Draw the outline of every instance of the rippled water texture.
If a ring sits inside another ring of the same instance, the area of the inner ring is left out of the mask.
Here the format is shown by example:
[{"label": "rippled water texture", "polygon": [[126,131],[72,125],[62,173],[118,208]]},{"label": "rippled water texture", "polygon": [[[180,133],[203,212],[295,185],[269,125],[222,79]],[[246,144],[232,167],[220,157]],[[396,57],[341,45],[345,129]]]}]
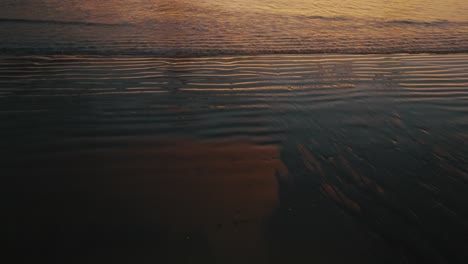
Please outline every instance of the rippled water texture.
[{"label": "rippled water texture", "polygon": [[221,0],[103,0],[99,1],[25,0],[2,0],[0,11],[0,52],[25,54],[135,54],[146,55],[151,54],[165,57],[228,54],[303,53],[327,53],[468,52],[468,5],[465,0],[396,0],[392,1],[370,0]]},{"label": "rippled water texture", "polygon": [[1,0],[0,7],[0,166],[3,220],[0,231],[19,263],[223,263],[310,263],[331,264],[353,263],[468,264],[468,4],[466,0],[248,0]]},{"label": "rippled water texture", "polygon": [[8,244],[20,250],[22,258],[45,259],[59,263],[409,263],[467,263],[468,178],[468,70],[468,55],[302,55],[196,58],[100,57],[73,56],[31,57],[1,57],[0,62],[0,111],[1,165],[8,205],[4,212],[10,222],[2,227],[10,240]]}]

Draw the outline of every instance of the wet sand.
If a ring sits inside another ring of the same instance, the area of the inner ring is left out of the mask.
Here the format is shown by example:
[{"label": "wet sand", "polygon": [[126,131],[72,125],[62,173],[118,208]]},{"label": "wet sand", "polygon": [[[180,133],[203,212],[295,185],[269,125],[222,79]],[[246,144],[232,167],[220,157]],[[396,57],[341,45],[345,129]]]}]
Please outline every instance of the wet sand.
[{"label": "wet sand", "polygon": [[468,55],[397,54],[393,55],[280,55],[185,58],[62,56],[0,57],[0,149],[7,222],[2,228],[18,257],[29,261],[46,260],[50,263],[151,263],[441,263],[465,263],[468,246],[468,170]]}]

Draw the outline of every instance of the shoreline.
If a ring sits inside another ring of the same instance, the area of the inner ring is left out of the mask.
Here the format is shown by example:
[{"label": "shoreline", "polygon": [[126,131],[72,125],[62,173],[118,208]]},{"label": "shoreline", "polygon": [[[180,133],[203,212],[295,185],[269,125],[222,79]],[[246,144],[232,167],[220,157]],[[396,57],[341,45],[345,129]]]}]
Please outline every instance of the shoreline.
[{"label": "shoreline", "polygon": [[468,126],[468,54],[323,55],[277,55],[186,58],[65,56],[0,56],[0,129],[2,165],[6,176],[6,193],[10,202],[6,211],[8,224],[3,227],[14,248],[34,253],[24,258],[85,262],[115,259],[142,259],[156,262],[189,259],[196,263],[243,262],[253,259],[258,263],[301,263],[305,260],[321,263],[375,263],[384,259],[396,264],[402,259],[414,259],[415,263],[456,262],[468,257],[463,244],[468,233],[466,227],[468,150],[466,146]]},{"label": "shoreline", "polygon": [[130,53],[111,52],[107,53],[83,52],[76,53],[72,52],[30,52],[25,52],[5,51],[0,48],[0,57],[6,58],[9,57],[57,57],[61,56],[68,57],[100,57],[104,58],[109,57],[134,57],[141,58],[145,57],[152,58],[167,59],[174,58],[172,59],[197,58],[212,58],[235,57],[277,56],[311,56],[315,55],[344,56],[350,56],[354,55],[359,56],[371,55],[369,56],[384,55],[464,55],[468,54],[468,49],[464,49],[457,51],[416,51],[400,50],[385,52],[349,52],[345,51],[341,52],[326,51],[316,52],[309,52],[299,51],[295,52],[289,51],[267,52],[228,52],[224,51],[218,52],[202,52],[198,53],[188,52],[176,52],[168,53],[171,55],[162,55],[163,53],[140,52]]}]

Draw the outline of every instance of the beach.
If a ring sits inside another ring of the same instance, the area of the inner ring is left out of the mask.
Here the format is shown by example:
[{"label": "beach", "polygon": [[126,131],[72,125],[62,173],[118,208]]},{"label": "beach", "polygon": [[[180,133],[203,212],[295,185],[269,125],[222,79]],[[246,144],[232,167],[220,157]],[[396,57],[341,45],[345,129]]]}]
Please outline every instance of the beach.
[{"label": "beach", "polygon": [[2,171],[6,181],[4,194],[12,201],[7,207],[7,215],[13,215],[5,229],[15,248],[30,252],[22,258],[53,259],[62,263],[134,262],[199,263],[300,263],[304,260],[321,263],[397,263],[405,259],[409,263],[461,263],[466,258],[467,158],[468,54],[306,55],[266,55],[182,58],[75,56],[4,56],[0,58],[0,109],[2,148]]},{"label": "beach", "polygon": [[97,1],[57,0],[3,0],[0,4],[0,165],[3,223],[1,230],[9,257],[19,263],[142,263],[297,264],[308,263],[467,264],[468,260],[468,6],[465,0],[101,0]]}]

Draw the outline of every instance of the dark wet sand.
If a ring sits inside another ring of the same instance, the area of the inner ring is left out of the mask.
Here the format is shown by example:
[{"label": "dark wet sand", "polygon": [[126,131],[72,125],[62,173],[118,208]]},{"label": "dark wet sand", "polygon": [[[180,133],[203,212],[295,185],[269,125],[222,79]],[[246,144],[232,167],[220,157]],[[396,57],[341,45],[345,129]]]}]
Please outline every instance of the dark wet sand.
[{"label": "dark wet sand", "polygon": [[468,258],[468,140],[468,55],[294,55],[182,59],[119,57],[0,57],[0,120],[2,192],[7,223],[1,227],[12,253],[20,260],[31,262],[45,260],[49,263],[464,263]]},{"label": "dark wet sand", "polygon": [[[119,147],[71,152],[57,151],[42,153],[41,157],[23,160],[28,166],[14,170],[15,176],[28,178],[29,183],[15,181],[15,192],[21,191],[23,198],[15,207],[20,210],[14,214],[21,217],[21,234],[34,240],[51,239],[46,244],[33,246],[47,254],[62,256],[63,250],[85,249],[84,258],[72,259],[65,252],[63,262],[82,262],[107,261],[102,258],[127,257],[140,259],[165,257],[168,245],[174,259],[195,257],[207,254],[216,259],[236,259],[239,251],[243,253],[238,256],[253,258],[266,255],[262,228],[278,205],[276,171],[285,173],[285,166],[280,162],[278,146],[257,146],[244,141],[222,142],[200,141],[181,138],[170,138],[166,140],[114,140],[115,144],[125,144]],[[180,248],[181,252],[171,248],[171,244]],[[199,243],[205,243],[196,248],[189,248]],[[30,232],[30,228],[39,233]]]}]

